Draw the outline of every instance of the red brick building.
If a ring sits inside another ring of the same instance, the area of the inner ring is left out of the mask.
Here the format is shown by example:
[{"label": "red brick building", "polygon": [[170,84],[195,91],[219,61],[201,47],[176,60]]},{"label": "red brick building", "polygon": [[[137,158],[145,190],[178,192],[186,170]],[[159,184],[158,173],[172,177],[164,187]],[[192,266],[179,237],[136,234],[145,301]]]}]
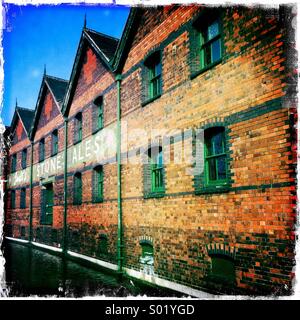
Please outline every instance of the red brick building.
[{"label": "red brick building", "polygon": [[290,7],[265,11],[260,8],[234,7],[213,8],[198,6],[174,6],[153,8],[132,8],[121,39],[116,39],[84,27],[69,81],[44,75],[34,114],[30,111],[17,108],[11,125],[12,139],[6,201],[6,236],[82,259],[86,259],[124,274],[199,297],[202,290],[216,293],[289,294],[292,288],[294,260],[295,186],[295,113],[293,70],[291,45],[292,29],[287,27],[291,18]]}]

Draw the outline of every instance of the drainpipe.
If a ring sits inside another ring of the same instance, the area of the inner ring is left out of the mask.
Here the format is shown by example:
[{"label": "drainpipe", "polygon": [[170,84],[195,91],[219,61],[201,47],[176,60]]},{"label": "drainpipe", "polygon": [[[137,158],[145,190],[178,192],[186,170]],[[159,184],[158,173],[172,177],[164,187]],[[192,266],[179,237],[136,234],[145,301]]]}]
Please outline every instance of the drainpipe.
[{"label": "drainpipe", "polygon": [[117,188],[118,210],[118,236],[117,249],[118,271],[119,275],[122,276],[123,270],[123,252],[122,247],[123,249],[122,232],[122,219],[121,186],[121,75],[118,74],[116,77],[117,85],[117,182]]},{"label": "drainpipe", "polygon": [[29,214],[29,243],[31,244],[33,238],[33,234],[32,230],[33,226],[33,150],[34,144],[32,140],[31,142],[31,154],[30,173],[30,195]]},{"label": "drainpipe", "polygon": [[67,157],[68,137],[68,119],[64,117],[64,206],[63,225],[63,253],[65,254],[67,253],[68,243],[67,224],[67,175]]}]

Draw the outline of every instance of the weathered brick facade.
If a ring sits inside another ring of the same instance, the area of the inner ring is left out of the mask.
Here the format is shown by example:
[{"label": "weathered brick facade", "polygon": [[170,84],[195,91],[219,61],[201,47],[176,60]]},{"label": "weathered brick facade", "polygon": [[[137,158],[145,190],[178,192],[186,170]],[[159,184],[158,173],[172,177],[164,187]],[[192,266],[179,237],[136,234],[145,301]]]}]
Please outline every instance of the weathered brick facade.
[{"label": "weathered brick facade", "polygon": [[[139,277],[151,281],[152,277],[200,290],[222,293],[287,294],[292,287],[294,261],[295,187],[295,132],[296,111],[291,98],[293,93],[292,66],[287,63],[289,44],[286,23],[289,19],[288,10],[263,10],[259,8],[236,7],[214,10],[197,6],[172,6],[132,10],[120,41],[87,29],[83,30],[70,81],[63,86],[64,96],[58,103],[56,95],[44,75],[30,136],[23,137],[17,122],[10,154],[18,153],[26,146],[30,155],[30,138],[34,145],[33,160],[33,191],[32,222],[33,241],[59,247],[64,244],[64,118],[68,126],[67,209],[67,227],[68,250],[115,264],[120,262],[119,252],[122,256],[123,270],[131,275],[135,270]],[[201,170],[203,154],[196,133],[204,130],[204,140],[214,128],[223,128],[226,179],[220,184],[207,182],[208,169]],[[219,18],[220,59],[200,67],[198,35],[209,25],[211,16]],[[29,209],[18,209],[18,190],[23,185],[13,182],[8,188],[16,190],[16,209],[6,208],[7,235],[20,239],[19,226],[26,226],[26,237],[29,233]],[[142,161],[148,158],[148,150],[151,145],[163,151],[163,188],[158,192],[151,189],[152,167]],[[159,95],[149,98],[147,72],[148,64],[158,51],[161,61],[161,85]],[[54,197],[52,224],[41,223],[41,189],[49,182],[53,184]],[[121,112],[121,195],[118,191],[117,135],[110,136],[108,132],[116,131],[118,100]],[[93,202],[94,167],[102,164],[103,176],[103,201]],[[103,129],[93,132],[94,110],[98,96],[103,100]],[[153,263],[146,268],[141,259],[144,242],[153,248]],[[77,192],[74,188],[75,175],[81,173],[82,191],[81,204],[74,204]],[[51,157],[52,131],[58,129],[58,154]],[[79,113],[82,120],[82,142],[74,143],[74,137],[78,132],[77,120]],[[122,210],[122,249],[118,248],[118,223],[121,213],[119,204]],[[45,138],[45,162],[39,162],[39,141]],[[233,268],[234,280],[228,283],[225,277],[231,275],[229,269]],[[122,77],[119,93],[116,74]],[[17,172],[22,168],[17,161]],[[31,165],[28,155],[27,166]],[[28,189],[26,203],[30,194]]]}]

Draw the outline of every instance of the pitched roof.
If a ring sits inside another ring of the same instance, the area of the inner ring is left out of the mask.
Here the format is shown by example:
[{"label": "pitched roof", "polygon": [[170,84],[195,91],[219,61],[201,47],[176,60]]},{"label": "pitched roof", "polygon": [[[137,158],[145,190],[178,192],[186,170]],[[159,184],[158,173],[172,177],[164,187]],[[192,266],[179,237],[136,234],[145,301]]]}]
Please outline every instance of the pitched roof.
[{"label": "pitched roof", "polygon": [[46,75],[45,77],[45,81],[46,81],[56,100],[60,107],[62,107],[62,103],[65,95],[68,84],[68,81],[63,79]]},{"label": "pitched roof", "polygon": [[42,104],[47,88],[50,90],[52,96],[53,96],[59,110],[61,112],[62,105],[66,90],[69,82],[63,79],[51,76],[44,74],[41,85],[34,113],[34,115],[31,126],[30,135],[30,139],[33,140],[35,135],[39,118],[42,110],[43,104]]},{"label": "pitched roof", "polygon": [[121,70],[127,55],[130,48],[130,45],[133,38],[133,36],[137,29],[138,25],[140,22],[140,13],[141,15],[143,9],[139,7],[131,7],[129,15],[127,19],[126,24],[123,30],[122,36],[119,42],[113,58],[112,61],[110,61],[113,72],[118,72]]},{"label": "pitched roof", "polygon": [[93,48],[105,67],[112,73],[111,62],[114,57],[119,41],[118,39],[95,31],[87,28],[83,28],[77,51],[74,62],[68,86],[63,102],[62,113],[67,116],[69,109],[71,100],[74,93],[75,86],[76,82],[79,72],[79,67],[82,62],[82,57],[85,47],[87,43]]},{"label": "pitched roof", "polygon": [[20,117],[25,129],[27,133],[28,134],[30,130],[31,125],[34,117],[34,110],[27,109],[19,107],[16,107],[16,110],[19,116]]},{"label": "pitched roof", "polygon": [[84,29],[84,30],[91,38],[95,43],[97,46],[108,59],[109,62],[112,58],[113,58],[117,48],[119,41],[119,39],[100,33],[90,29]]}]

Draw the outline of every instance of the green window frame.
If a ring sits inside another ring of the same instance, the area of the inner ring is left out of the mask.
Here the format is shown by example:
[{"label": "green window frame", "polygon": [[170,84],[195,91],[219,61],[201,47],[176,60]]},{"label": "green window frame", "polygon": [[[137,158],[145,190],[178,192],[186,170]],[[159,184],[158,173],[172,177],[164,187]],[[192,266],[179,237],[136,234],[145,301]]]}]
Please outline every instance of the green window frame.
[{"label": "green window frame", "polygon": [[204,130],[204,141],[205,139],[204,148],[204,152],[205,162],[204,166],[205,170],[205,185],[221,185],[227,183],[227,159],[226,150],[225,127],[214,127]]},{"label": "green window frame", "polygon": [[100,234],[98,238],[98,255],[106,255],[108,252],[108,239],[106,234]]},{"label": "green window frame", "polygon": [[16,207],[16,194],[15,190],[11,190],[11,209],[15,209]]},{"label": "green window frame", "polygon": [[140,257],[140,263],[144,265],[153,265],[154,263],[154,251],[153,244],[148,240],[142,240],[141,239],[140,244],[142,251],[142,253]]},{"label": "green window frame", "polygon": [[92,117],[93,117],[92,120],[93,133],[97,132],[99,130],[103,129],[104,125],[104,105],[103,98],[104,97],[100,96],[94,100],[93,106]]},{"label": "green window frame", "polygon": [[26,148],[22,150],[22,162],[21,160],[22,169],[25,169],[27,166],[27,148]]},{"label": "green window frame", "polygon": [[93,184],[92,188],[93,202],[96,203],[103,202],[103,198],[104,182],[103,166],[98,166],[93,169]]},{"label": "green window frame", "polygon": [[221,25],[219,17],[214,19],[210,19],[199,31],[200,59],[200,70],[206,69],[220,61],[221,61],[222,57],[222,48]]},{"label": "green window frame", "polygon": [[163,157],[163,153],[161,148],[160,147],[158,151],[155,155],[151,155],[151,191],[154,192],[163,192],[164,190],[164,174]]},{"label": "green window frame", "polygon": [[17,154],[13,154],[12,157],[11,167],[11,171],[12,173],[16,172],[17,160]]},{"label": "green window frame", "polygon": [[234,260],[226,255],[220,254],[213,254],[215,255],[211,255],[211,276],[213,277],[214,281],[226,284],[234,284],[236,281],[235,267]]},{"label": "green window frame", "polygon": [[74,121],[74,143],[78,143],[82,141],[82,113],[80,112],[75,116]]},{"label": "green window frame", "polygon": [[21,188],[20,195],[20,209],[25,209],[26,207],[26,188]]},{"label": "green window frame", "polygon": [[82,174],[78,172],[74,174],[74,180],[73,187],[74,185],[73,196],[74,194],[73,200],[73,204],[76,205],[81,205],[82,203]]},{"label": "green window frame", "polygon": [[39,162],[40,162],[44,161],[45,157],[45,140],[46,139],[42,138],[39,143]]},{"label": "green window frame", "polygon": [[162,93],[162,66],[161,51],[155,51],[145,60],[144,65],[142,69],[142,106],[160,97]]},{"label": "green window frame", "polygon": [[58,131],[56,128],[52,133],[52,142],[51,155],[53,156],[57,154],[58,152]]}]

